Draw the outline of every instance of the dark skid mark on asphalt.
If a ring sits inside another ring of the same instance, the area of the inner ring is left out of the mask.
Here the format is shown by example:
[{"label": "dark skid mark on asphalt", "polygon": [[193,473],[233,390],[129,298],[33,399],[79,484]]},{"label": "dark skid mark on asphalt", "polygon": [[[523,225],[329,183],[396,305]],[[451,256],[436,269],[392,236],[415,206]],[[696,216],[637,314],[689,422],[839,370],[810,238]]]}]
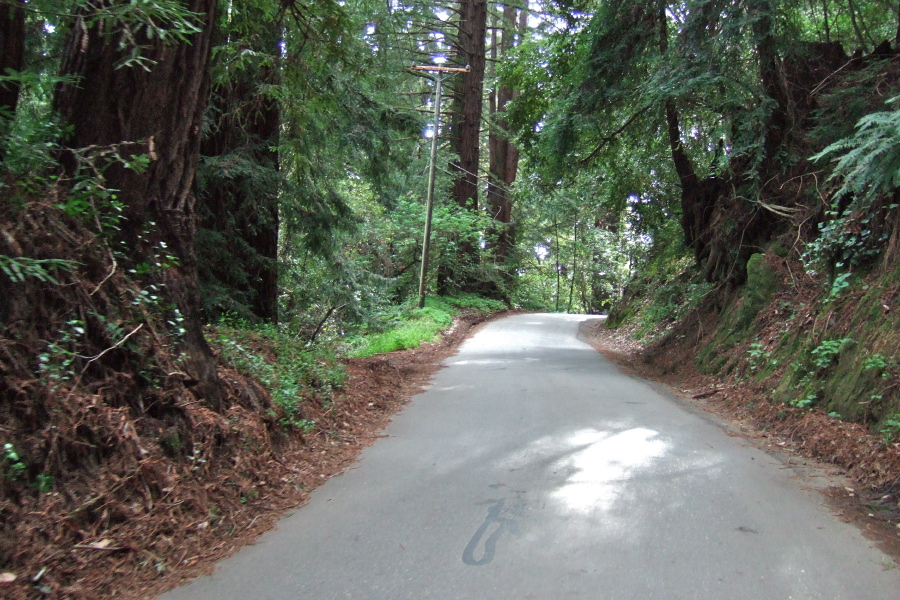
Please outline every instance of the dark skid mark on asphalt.
[{"label": "dark skid mark on asphalt", "polygon": [[[470,540],[462,554],[462,560],[466,565],[475,566],[482,566],[491,562],[495,554],[497,541],[505,530],[516,536],[520,535],[519,525],[516,519],[501,516],[505,505],[505,499],[500,499],[493,502],[484,521]],[[493,523],[499,525],[484,542],[484,549],[481,559],[476,560],[474,554],[481,540]]]}]

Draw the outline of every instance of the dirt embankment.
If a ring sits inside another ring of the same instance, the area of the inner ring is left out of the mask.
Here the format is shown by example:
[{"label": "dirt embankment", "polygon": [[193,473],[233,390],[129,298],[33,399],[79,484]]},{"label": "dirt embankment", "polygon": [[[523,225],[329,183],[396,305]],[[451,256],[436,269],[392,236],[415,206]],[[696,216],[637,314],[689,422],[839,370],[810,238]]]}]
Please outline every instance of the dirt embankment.
[{"label": "dirt embankment", "polygon": [[[125,458],[114,452],[109,463],[84,464],[84,473],[70,480],[67,489],[0,503],[0,511],[7,522],[0,543],[15,560],[12,568],[0,568],[0,597],[7,599],[58,598],[96,599],[109,598],[149,599],[179,583],[212,570],[215,564],[273,527],[283,513],[304,503],[313,489],[351,464],[362,449],[372,443],[389,421],[479,324],[498,317],[469,314],[460,317],[439,342],[416,349],[367,358],[342,360],[349,374],[344,386],[326,406],[304,405],[304,416],[316,422],[316,428],[309,433],[289,432],[237,400],[227,414],[218,414],[199,406],[183,406],[197,432],[189,461],[167,458],[166,446],[189,443],[162,428],[158,439],[148,438],[146,425],[135,426],[125,410],[98,410],[77,415],[86,427],[100,416],[120,419],[116,428],[105,422],[104,429],[122,434],[107,442],[130,447],[135,451]],[[220,375],[236,391],[248,381],[230,369],[220,368]]]}]

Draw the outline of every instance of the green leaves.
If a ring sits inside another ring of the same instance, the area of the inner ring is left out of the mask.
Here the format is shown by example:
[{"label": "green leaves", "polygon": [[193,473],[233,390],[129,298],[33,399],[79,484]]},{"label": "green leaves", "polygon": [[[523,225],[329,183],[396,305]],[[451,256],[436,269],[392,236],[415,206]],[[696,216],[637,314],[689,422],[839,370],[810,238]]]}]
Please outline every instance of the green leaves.
[{"label": "green leaves", "polygon": [[[885,226],[885,215],[900,205],[888,199],[890,194],[900,186],[900,110],[870,113],[858,121],[855,133],[833,143],[809,159],[820,163],[830,159],[836,166],[827,180],[835,184],[825,219],[819,226],[819,237],[807,246],[805,255],[808,271],[833,261],[835,269],[841,271],[860,265],[879,254],[889,234]],[[896,104],[900,97],[889,99],[887,104]],[[839,276],[835,283],[843,281]]]},{"label": "green leaves", "polygon": [[[839,198],[847,194],[853,194],[870,204],[877,195],[890,192],[900,186],[900,110],[887,112],[878,112],[867,115],[860,119],[856,126],[857,131],[852,136],[839,140],[812,157],[812,161],[821,161],[829,156],[836,165],[828,181],[840,181],[841,185],[832,193],[833,197]],[[899,96],[886,101],[890,105],[900,101]]]},{"label": "green leaves", "polygon": [[19,454],[11,443],[5,443],[3,449],[4,476],[11,481],[16,481],[24,475],[27,469],[26,465]]},{"label": "green leaves", "polygon": [[842,339],[826,340],[811,351],[812,358],[812,362],[816,369],[825,369],[831,365],[833,360],[845,349],[855,342],[852,338],[847,337]]},{"label": "green leaves", "polygon": [[203,21],[203,16],[188,10],[180,0],[132,0],[98,4],[87,0],[80,0],[77,4],[85,29],[94,29],[105,34],[108,39],[116,37],[115,44],[124,55],[115,68],[128,68],[137,66],[149,72],[156,62],[146,54],[158,40],[166,45],[186,43],[192,35],[200,32]]},{"label": "green leaves", "polygon": [[26,278],[32,277],[42,282],[61,285],[52,272],[58,270],[68,273],[74,272],[77,267],[78,263],[70,260],[56,259],[37,259],[25,257],[12,257],[0,254],[0,270],[14,283],[24,282]]}]

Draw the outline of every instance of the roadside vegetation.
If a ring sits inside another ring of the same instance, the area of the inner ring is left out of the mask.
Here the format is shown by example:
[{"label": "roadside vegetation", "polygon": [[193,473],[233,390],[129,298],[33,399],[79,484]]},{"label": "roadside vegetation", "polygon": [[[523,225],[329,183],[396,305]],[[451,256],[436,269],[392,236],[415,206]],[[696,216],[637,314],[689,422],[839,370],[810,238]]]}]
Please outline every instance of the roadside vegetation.
[{"label": "roadside vegetation", "polygon": [[388,313],[380,316],[377,323],[353,338],[347,340],[346,345],[349,349],[349,356],[364,357],[382,353],[419,347],[424,343],[435,342],[442,331],[452,326],[454,317],[463,312],[471,314],[487,314],[504,311],[508,306],[499,301],[480,297],[471,294],[458,297],[427,297],[425,307],[420,309],[410,304],[400,306]]},{"label": "roadside vegetation", "polygon": [[[400,368],[415,349],[425,357],[471,322],[506,308],[610,314],[609,322],[650,345],[647,358],[673,369],[686,365],[759,389],[775,420],[799,422],[814,415],[870,436],[887,452],[900,441],[900,340],[896,318],[900,281],[900,74],[897,3],[874,0],[813,5],[755,0],[686,2],[581,0],[499,4],[476,0],[391,2],[158,0],[104,3],[12,0],[0,3],[0,511],[0,596],[14,598],[111,596],[116,580],[160,581],[207,559],[204,546],[227,547],[269,506],[296,504],[344,450],[373,437],[369,427],[400,402],[384,388],[412,385],[421,370]],[[426,307],[416,309],[431,139],[438,142]],[[887,461],[860,453],[856,463],[884,490],[900,486]],[[410,66],[449,64],[441,122],[433,123],[436,82]]]}]

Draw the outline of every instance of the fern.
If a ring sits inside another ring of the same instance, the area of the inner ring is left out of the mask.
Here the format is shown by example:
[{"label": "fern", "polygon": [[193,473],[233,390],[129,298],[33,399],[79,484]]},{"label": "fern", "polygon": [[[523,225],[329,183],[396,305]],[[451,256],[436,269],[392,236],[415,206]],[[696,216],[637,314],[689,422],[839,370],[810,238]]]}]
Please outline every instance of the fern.
[{"label": "fern", "polygon": [[4,274],[14,283],[22,283],[27,277],[32,277],[46,283],[60,285],[59,281],[53,276],[52,271],[59,270],[69,273],[73,272],[79,263],[74,261],[59,259],[37,259],[25,257],[12,257],[0,254],[0,271]]},{"label": "fern", "polygon": [[[900,186],[900,110],[881,112],[869,114],[858,121],[855,133],[830,145],[821,152],[812,157],[815,162],[829,156],[835,156],[836,166],[828,181],[839,180],[842,184],[833,195],[838,198],[846,194],[852,194],[857,197],[872,201],[880,194],[887,193]],[[899,96],[888,100],[888,105],[900,101]]]},{"label": "fern", "polygon": [[[835,164],[834,171],[828,178],[828,182],[839,181],[840,185],[832,194],[831,206],[825,211],[825,220],[819,224],[819,236],[807,246],[804,257],[808,270],[813,271],[824,265],[829,265],[836,273],[859,265],[879,254],[888,235],[884,227],[884,212],[897,208],[897,203],[878,202],[880,196],[889,194],[900,185],[900,110],[871,113],[857,121],[855,133],[830,145],[811,159],[818,162],[829,156]],[[840,209],[841,199],[850,195],[850,203]],[[899,96],[888,101],[889,105],[900,101]]]}]

